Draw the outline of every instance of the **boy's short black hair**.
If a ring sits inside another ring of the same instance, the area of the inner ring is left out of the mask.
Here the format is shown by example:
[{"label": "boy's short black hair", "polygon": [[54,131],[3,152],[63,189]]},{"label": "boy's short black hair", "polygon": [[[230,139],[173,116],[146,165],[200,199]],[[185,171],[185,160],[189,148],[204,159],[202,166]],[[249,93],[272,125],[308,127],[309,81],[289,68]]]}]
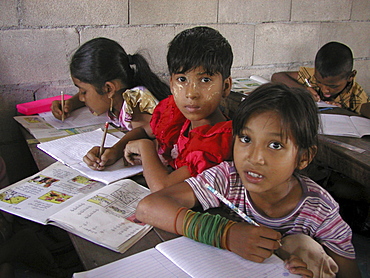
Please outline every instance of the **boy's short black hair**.
[{"label": "boy's short black hair", "polygon": [[331,76],[340,76],[346,78],[351,74],[353,65],[353,55],[351,49],[347,46],[341,43],[332,41],[326,44],[320,48],[316,55],[315,60],[315,70],[317,70],[323,78]]},{"label": "boy's short black hair", "polygon": [[176,35],[174,39],[169,43],[169,47],[167,55],[167,62],[170,75],[171,74],[183,73],[201,66],[207,73],[212,75],[220,72],[224,80],[231,75],[231,67],[233,60],[233,56],[232,49],[228,41],[216,30],[209,27],[200,26],[185,30]]},{"label": "boy's short black hair", "polygon": [[291,135],[298,147],[299,153],[306,151],[310,152],[312,147],[317,146],[319,122],[318,114],[318,110],[314,100],[311,95],[307,90],[299,88],[291,88],[281,83],[268,83],[258,87],[240,104],[233,118],[232,124],[234,137],[241,136],[246,122],[253,116],[257,114],[269,111],[275,111],[281,118],[282,133],[286,136]]}]

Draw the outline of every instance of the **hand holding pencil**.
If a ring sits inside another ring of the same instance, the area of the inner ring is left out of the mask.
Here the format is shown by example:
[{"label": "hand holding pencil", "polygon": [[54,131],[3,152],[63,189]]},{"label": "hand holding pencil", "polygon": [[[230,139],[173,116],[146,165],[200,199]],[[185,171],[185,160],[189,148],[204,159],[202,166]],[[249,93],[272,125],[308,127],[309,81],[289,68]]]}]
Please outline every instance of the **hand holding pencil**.
[{"label": "hand holding pencil", "polygon": [[104,127],[104,131],[101,144],[99,151],[99,155],[98,158],[100,159],[103,153],[104,149],[105,142],[108,129],[109,125],[109,124],[110,123],[106,122]]},{"label": "hand holding pencil", "polygon": [[65,111],[65,106],[64,93],[65,92],[61,91],[61,107],[62,113],[62,117],[61,119],[63,123],[65,119],[65,113],[64,109]]}]

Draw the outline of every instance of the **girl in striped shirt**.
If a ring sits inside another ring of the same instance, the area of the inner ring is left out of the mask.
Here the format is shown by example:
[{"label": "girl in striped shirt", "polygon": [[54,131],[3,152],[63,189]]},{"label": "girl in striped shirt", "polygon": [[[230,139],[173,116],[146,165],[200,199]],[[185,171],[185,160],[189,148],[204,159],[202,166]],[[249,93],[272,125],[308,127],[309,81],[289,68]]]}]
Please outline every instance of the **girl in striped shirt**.
[{"label": "girl in striped shirt", "polygon": [[[234,138],[233,161],[226,161],[176,185],[152,194],[141,201],[137,213],[138,219],[168,231],[174,232],[217,247],[227,249],[251,261],[262,262],[274,252],[286,261],[286,267],[292,273],[308,277],[361,277],[355,259],[355,252],[351,242],[352,234],[350,227],[341,218],[338,205],[328,192],[308,178],[301,175],[297,171],[304,169],[312,160],[317,150],[317,134],[319,123],[316,106],[309,92],[299,89],[293,89],[281,84],[270,83],[261,86],[249,95],[240,105],[233,121],[233,132]],[[223,217],[188,210],[200,204],[204,210],[221,206],[219,199],[206,188],[207,184],[211,186],[230,202],[256,222],[258,226],[251,225],[244,222],[235,222]]]}]

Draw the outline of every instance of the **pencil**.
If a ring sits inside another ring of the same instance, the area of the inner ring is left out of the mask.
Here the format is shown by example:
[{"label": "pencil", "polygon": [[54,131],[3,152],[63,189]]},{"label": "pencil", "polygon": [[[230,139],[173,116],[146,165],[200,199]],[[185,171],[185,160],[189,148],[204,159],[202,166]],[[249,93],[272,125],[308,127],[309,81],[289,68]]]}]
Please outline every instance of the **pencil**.
[{"label": "pencil", "polygon": [[229,201],[216,190],[208,184],[206,184],[205,187],[211,192],[221,201],[231,209],[235,212],[243,219],[248,223],[257,226],[259,226],[259,224],[257,223],[249,217],[243,212],[239,209],[232,203]]},{"label": "pencil", "polygon": [[63,123],[65,119],[64,104],[64,93],[65,92],[61,91],[61,103],[62,117],[62,121]]},{"label": "pencil", "polygon": [[103,137],[102,140],[99,152],[99,157],[100,159],[103,152],[105,142],[108,129],[109,123],[110,122],[106,122],[105,124]]}]

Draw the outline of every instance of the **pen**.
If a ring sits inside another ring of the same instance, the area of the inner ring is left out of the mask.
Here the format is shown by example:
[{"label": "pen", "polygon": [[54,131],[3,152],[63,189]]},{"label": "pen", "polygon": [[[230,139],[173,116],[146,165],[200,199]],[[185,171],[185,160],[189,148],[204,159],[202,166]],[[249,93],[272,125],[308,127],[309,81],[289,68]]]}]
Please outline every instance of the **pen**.
[{"label": "pen", "polygon": [[105,124],[103,137],[102,140],[99,152],[99,158],[100,158],[103,152],[105,142],[108,128],[109,124],[107,121]]},{"label": "pen", "polygon": [[334,109],[331,107],[326,107],[324,108],[320,108],[319,111],[322,111]]},{"label": "pen", "polygon": [[[243,219],[248,223],[255,226],[261,226],[253,220],[229,201],[216,190],[208,184],[205,184],[205,187],[211,192],[218,198],[226,205],[235,212]],[[276,241],[279,243],[280,247],[282,246],[281,240],[280,239]]]},{"label": "pen", "polygon": [[239,209],[233,204],[229,201],[216,190],[208,184],[205,184],[205,187],[211,192],[226,205],[235,212],[243,219],[248,223],[253,225],[255,226],[259,226],[259,224],[257,223],[249,217],[243,212]]},{"label": "pen", "polygon": [[62,116],[62,121],[63,123],[65,118],[64,105],[64,93],[65,92],[61,91],[61,102]]},{"label": "pen", "polygon": [[308,87],[312,88],[312,86],[309,82],[307,78],[306,77],[305,82],[307,86]]}]

